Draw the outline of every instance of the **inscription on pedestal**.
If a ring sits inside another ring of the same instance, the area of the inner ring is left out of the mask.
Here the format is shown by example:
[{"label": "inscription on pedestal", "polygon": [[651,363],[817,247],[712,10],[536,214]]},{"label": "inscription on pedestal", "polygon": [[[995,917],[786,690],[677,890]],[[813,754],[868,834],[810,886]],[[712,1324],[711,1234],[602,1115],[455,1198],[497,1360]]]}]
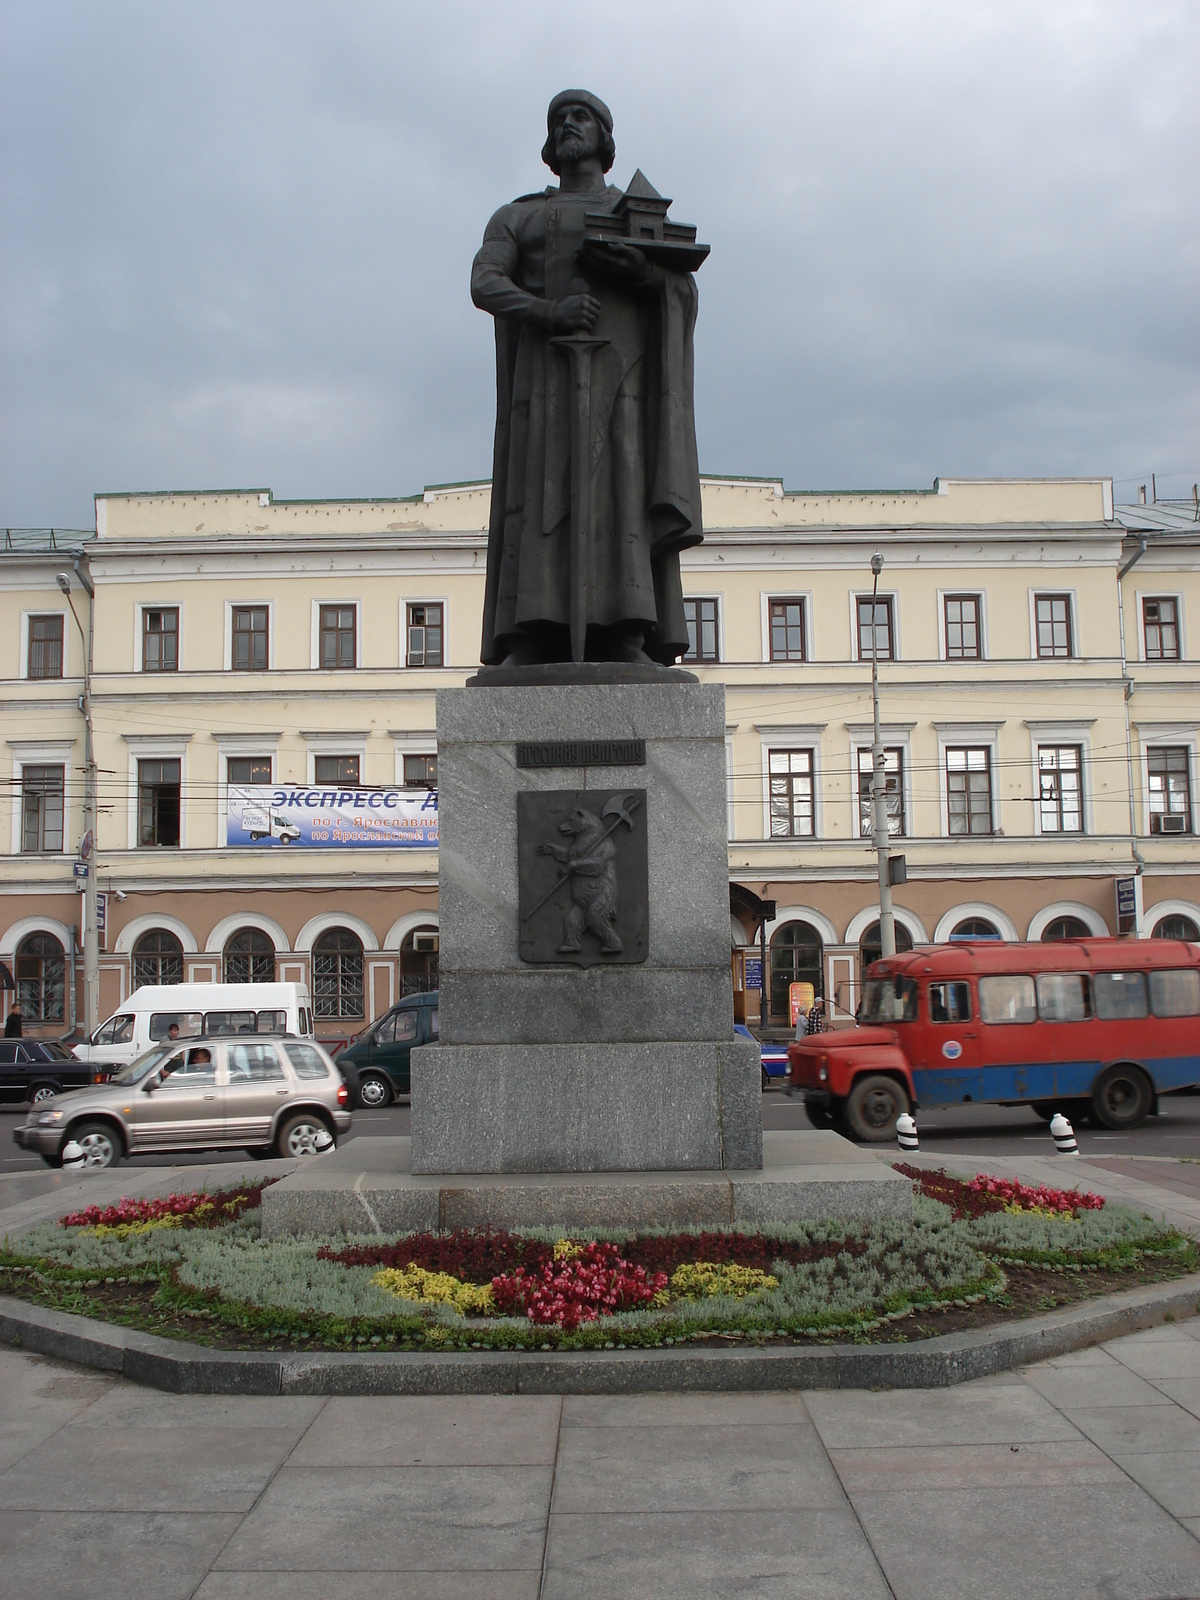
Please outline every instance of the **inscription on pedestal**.
[{"label": "inscription on pedestal", "polygon": [[609,739],[605,740],[571,740],[519,742],[516,747],[516,764],[519,769],[608,765],[626,766],[646,765],[645,741],[641,739]]},{"label": "inscription on pedestal", "polygon": [[648,955],[649,906],[645,791],[528,791],[518,794],[518,818],[520,958],[531,964],[615,965],[644,963]]}]

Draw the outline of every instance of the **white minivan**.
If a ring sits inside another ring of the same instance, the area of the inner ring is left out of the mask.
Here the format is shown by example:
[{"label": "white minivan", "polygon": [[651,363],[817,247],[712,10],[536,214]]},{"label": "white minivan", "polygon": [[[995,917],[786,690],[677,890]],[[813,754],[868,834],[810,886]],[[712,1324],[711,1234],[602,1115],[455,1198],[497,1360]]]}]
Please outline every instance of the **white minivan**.
[{"label": "white minivan", "polygon": [[311,1003],[307,987],[293,983],[252,983],[234,984],[192,983],[140,987],[87,1039],[74,1047],[75,1057],[112,1072],[129,1063],[159,1041],[210,1035],[269,1033],[311,1038],[314,1030]]}]

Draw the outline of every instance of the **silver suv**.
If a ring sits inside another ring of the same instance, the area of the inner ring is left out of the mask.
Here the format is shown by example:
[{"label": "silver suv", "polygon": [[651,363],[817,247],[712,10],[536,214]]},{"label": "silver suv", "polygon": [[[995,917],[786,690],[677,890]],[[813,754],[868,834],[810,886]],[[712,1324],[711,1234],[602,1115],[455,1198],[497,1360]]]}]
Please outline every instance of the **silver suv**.
[{"label": "silver suv", "polygon": [[81,1147],[87,1167],[109,1167],[129,1154],[244,1147],[256,1155],[304,1156],[347,1131],[351,1124],[348,1091],[328,1052],[311,1041],[255,1034],[245,1037],[204,1037],[180,1043],[164,1041],[133,1062],[108,1083],[59,1096],[32,1109],[25,1124],[13,1131],[18,1146],[39,1153],[49,1166],[61,1167],[63,1147],[72,1140]]}]

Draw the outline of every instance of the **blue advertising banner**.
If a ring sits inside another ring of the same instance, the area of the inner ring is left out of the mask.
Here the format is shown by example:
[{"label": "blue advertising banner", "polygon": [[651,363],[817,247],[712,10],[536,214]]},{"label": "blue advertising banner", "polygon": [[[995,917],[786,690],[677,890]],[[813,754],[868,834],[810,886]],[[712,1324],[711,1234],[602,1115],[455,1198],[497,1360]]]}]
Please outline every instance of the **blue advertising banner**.
[{"label": "blue advertising banner", "polygon": [[292,848],[436,848],[438,843],[437,790],[394,788],[372,789],[229,785],[227,801],[227,844],[232,847],[286,846]]}]

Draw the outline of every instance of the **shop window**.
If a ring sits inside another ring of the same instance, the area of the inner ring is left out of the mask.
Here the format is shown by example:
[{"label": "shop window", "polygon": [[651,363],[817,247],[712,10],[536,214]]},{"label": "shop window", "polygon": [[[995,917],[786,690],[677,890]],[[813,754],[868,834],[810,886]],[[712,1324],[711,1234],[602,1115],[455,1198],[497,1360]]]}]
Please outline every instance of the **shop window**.
[{"label": "shop window", "polygon": [[30,1023],[64,1023],[65,1017],[66,961],[63,946],[52,934],[40,933],[27,936],[16,948],[14,969],[17,997],[24,1021]]},{"label": "shop window", "polygon": [[818,931],[807,922],[795,921],[785,924],[772,935],[770,950],[770,1011],[772,1020],[787,1023],[790,1017],[789,992],[793,982],[806,982],[812,985],[815,997],[820,998],[824,996],[823,955],[823,942]]},{"label": "shop window", "polygon": [[[859,948],[861,968],[864,972],[868,966],[882,957],[882,945],[879,921],[874,921],[864,932],[860,940]],[[904,953],[913,950],[913,939],[907,928],[898,920],[894,920],[895,945],[896,953]]]},{"label": "shop window", "polygon": [[184,982],[184,964],[182,943],[174,934],[162,928],[145,932],[135,943],[133,951],[133,988],[147,985],[178,984]]},{"label": "shop window", "polygon": [[959,922],[954,928],[949,936],[951,941],[987,940],[1000,941],[1002,936],[994,924],[987,919],[979,917],[969,917]]},{"label": "shop window", "polygon": [[322,934],[314,941],[312,961],[314,1011],[318,1019],[361,1018],[364,1014],[364,951],[362,942],[352,931],[337,927]]},{"label": "shop window", "polygon": [[275,981],[275,948],[269,936],[260,930],[246,927],[232,935],[226,943],[223,954],[223,973],[225,983],[269,983]]},{"label": "shop window", "polygon": [[1049,922],[1043,930],[1041,936],[1041,942],[1074,941],[1091,937],[1090,929],[1080,918],[1069,915],[1064,915]]},{"label": "shop window", "polygon": [[1158,921],[1153,928],[1152,938],[1179,940],[1196,943],[1200,943],[1200,923],[1185,914],[1169,914]]},{"label": "shop window", "polygon": [[400,950],[401,996],[437,991],[438,984],[439,932],[433,927],[415,929],[405,937]]}]

